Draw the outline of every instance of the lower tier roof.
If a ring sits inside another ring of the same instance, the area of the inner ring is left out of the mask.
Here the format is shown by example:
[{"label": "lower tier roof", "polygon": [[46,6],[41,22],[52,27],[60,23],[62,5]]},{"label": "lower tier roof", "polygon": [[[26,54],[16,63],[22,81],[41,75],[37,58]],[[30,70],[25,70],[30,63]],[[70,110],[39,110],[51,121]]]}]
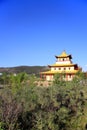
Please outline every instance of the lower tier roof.
[{"label": "lower tier roof", "polygon": [[73,70],[69,71],[71,70],[67,71],[69,70],[63,71],[59,70],[61,71],[49,71],[39,73],[41,74],[53,74],[62,73],[71,74],[75,74],[80,70]]}]

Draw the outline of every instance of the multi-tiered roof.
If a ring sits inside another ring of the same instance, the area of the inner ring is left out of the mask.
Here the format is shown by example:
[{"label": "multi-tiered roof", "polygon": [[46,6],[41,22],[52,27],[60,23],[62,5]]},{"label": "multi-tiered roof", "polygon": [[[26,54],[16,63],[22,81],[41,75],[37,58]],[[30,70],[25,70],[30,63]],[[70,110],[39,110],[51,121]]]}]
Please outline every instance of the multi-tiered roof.
[{"label": "multi-tiered roof", "polygon": [[80,69],[77,64],[73,64],[72,60],[71,62],[72,56],[73,55],[69,55],[64,51],[59,55],[54,57],[56,57],[56,62],[54,64],[50,65],[47,66],[51,69],[50,70],[45,72],[41,72],[42,75],[45,75],[45,77],[51,75],[53,75],[57,73],[64,73],[68,75],[71,74],[76,74]]}]

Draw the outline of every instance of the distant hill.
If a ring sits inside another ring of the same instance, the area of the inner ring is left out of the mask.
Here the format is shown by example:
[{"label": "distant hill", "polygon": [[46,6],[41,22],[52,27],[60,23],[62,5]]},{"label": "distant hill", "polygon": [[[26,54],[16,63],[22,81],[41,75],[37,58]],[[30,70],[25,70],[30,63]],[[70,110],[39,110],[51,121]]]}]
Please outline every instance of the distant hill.
[{"label": "distant hill", "polygon": [[0,69],[0,73],[6,72],[7,73],[17,73],[15,74],[22,72],[26,72],[28,74],[33,74],[38,75],[41,71],[45,71],[49,69],[47,66],[18,66],[16,67],[1,67]]}]

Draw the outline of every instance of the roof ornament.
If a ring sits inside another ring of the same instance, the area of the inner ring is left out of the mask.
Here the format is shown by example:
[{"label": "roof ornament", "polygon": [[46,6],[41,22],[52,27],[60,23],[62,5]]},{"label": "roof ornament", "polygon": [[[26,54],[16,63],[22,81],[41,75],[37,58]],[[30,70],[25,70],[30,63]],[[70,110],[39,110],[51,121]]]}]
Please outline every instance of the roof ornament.
[{"label": "roof ornament", "polygon": [[65,50],[61,53],[60,57],[61,56],[67,56],[67,54]]}]

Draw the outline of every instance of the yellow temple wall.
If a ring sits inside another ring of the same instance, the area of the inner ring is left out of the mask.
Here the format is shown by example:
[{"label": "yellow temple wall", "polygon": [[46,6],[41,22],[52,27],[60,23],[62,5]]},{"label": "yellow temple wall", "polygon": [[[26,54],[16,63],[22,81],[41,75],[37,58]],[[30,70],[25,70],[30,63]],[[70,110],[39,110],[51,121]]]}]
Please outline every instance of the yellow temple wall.
[{"label": "yellow temple wall", "polygon": [[69,57],[66,58],[57,58],[58,61],[63,61],[63,60],[64,59],[65,62],[66,61],[70,60]]},{"label": "yellow temple wall", "polygon": [[47,81],[51,81],[50,80],[52,81],[53,79],[53,75],[47,75],[46,78]]},{"label": "yellow temple wall", "polygon": [[[63,79],[66,81],[71,81],[73,79],[74,75],[71,74],[71,77],[70,74],[66,75],[67,76]],[[52,75],[46,75],[46,80],[48,81],[52,81],[54,76]]]},{"label": "yellow temple wall", "polygon": [[[68,71],[73,70],[74,70],[74,66],[72,67],[51,67],[51,71],[59,71],[70,70]],[[59,70],[59,68],[60,68],[60,69]]]},{"label": "yellow temple wall", "polygon": [[72,62],[70,61],[56,61],[56,64],[70,64]]}]

